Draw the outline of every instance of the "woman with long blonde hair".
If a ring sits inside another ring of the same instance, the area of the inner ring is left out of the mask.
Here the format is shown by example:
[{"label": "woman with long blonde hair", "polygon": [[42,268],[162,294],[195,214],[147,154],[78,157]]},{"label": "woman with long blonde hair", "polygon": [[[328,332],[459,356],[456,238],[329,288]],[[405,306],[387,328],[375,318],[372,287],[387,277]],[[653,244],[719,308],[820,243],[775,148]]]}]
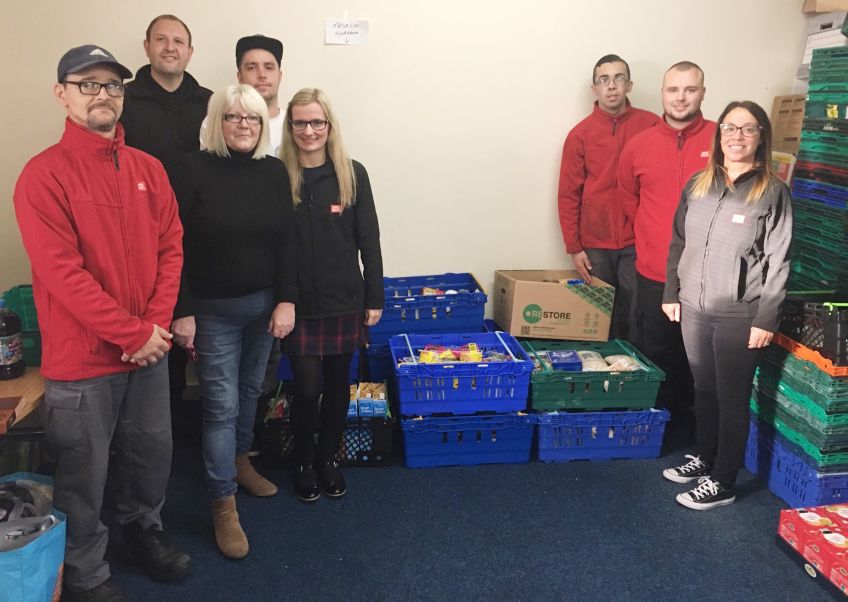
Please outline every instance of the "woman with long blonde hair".
[{"label": "woman with long blonde hair", "polygon": [[[288,104],[281,157],[290,174],[298,247],[298,283],[297,320],[293,331],[283,342],[283,350],[289,357],[295,382],[295,392],[291,416],[295,440],[294,458],[295,462],[294,487],[297,498],[310,503],[320,497],[319,483],[328,497],[340,497],[346,493],[346,484],[336,459],[349,404],[349,370],[353,352],[364,343],[365,328],[379,322],[384,302],[382,263],[377,216],[367,172],[361,164],[350,159],[343,144],[339,125],[325,92],[310,88],[298,91]],[[319,399],[321,424],[317,447],[314,442]]]}]

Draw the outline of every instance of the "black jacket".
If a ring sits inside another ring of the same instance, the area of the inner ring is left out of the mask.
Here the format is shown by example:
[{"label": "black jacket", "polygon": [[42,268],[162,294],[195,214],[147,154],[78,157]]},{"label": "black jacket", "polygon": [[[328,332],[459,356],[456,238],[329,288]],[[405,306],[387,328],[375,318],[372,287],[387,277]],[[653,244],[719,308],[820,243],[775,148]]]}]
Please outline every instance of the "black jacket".
[{"label": "black jacket", "polygon": [[200,86],[190,74],[186,73],[179,88],[172,93],[167,92],[152,79],[149,64],[139,69],[134,80],[127,85],[123,112],[120,120],[124,126],[127,145],[140,149],[157,158],[166,165],[179,156],[199,149],[199,130],[207,111],[207,104],[212,92]]},{"label": "black jacket", "polygon": [[[384,304],[383,274],[378,221],[368,175],[364,167],[359,162],[353,161],[356,184],[355,204],[339,213],[337,177],[332,163],[328,161],[324,166],[306,171],[301,192],[302,201],[294,208],[298,243],[298,291],[297,316],[307,318],[335,317],[359,312],[365,309],[382,309]],[[360,256],[364,272],[360,271]]]}]

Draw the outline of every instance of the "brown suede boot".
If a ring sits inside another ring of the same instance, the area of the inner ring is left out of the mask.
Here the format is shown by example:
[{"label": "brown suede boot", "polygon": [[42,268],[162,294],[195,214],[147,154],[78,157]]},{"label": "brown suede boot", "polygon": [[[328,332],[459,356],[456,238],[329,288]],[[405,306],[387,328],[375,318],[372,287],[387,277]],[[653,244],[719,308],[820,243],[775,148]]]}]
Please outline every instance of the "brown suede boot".
[{"label": "brown suede boot", "polygon": [[213,521],[216,543],[222,554],[230,558],[237,559],[244,558],[248,553],[249,545],[245,534],[239,522],[239,518],[236,508],[235,495],[213,501]]},{"label": "brown suede boot", "polygon": [[247,454],[236,457],[235,462],[237,473],[236,478],[236,482],[250,494],[259,497],[269,497],[277,494],[279,488],[256,472]]}]

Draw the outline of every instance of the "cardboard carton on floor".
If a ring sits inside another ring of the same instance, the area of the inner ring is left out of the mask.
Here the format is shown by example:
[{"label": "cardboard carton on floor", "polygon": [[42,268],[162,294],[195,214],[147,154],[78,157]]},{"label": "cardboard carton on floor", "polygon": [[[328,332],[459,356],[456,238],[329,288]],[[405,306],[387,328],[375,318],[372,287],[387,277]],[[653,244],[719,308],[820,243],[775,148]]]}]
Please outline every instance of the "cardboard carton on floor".
[{"label": "cardboard carton on floor", "polygon": [[493,295],[495,299],[494,314],[495,322],[515,336],[548,339],[602,341],[608,340],[615,288],[595,277],[590,284],[568,283],[569,280],[582,282],[576,270],[498,270],[495,274],[495,283]]}]

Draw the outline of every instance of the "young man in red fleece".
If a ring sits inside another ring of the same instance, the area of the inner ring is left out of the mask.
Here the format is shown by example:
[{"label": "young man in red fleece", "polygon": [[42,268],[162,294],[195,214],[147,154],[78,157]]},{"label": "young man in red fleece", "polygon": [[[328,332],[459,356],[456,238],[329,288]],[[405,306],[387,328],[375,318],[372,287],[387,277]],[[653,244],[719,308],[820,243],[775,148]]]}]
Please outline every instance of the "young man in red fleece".
[{"label": "young man in red fleece", "polygon": [[693,382],[684,347],[679,323],[670,321],[661,309],[673,220],[684,187],[691,176],[706,166],[716,124],[703,118],[700,107],[705,94],[704,75],[700,67],[690,61],[681,61],[665,71],[661,92],[664,113],[662,120],[654,127],[635,136],[624,148],[619,159],[618,180],[627,219],[633,221],[635,234],[637,283],[637,346],[666,373],[666,380],[660,385],[657,404],[670,410],[676,420],[691,420],[694,400]]},{"label": "young man in red fleece", "polygon": [[619,155],[626,142],[636,134],[654,125],[660,119],[652,113],[632,107],[627,97],[633,85],[628,64],[619,55],[609,54],[599,59],[593,69],[592,90],[596,98],[593,111],[570,131],[564,143],[560,172],[558,204],[561,227],[566,248],[582,278],[588,282],[595,276],[616,287],[611,337],[632,340],[631,328],[635,321],[635,302],[636,282],[633,222],[626,219],[617,188],[617,170]]},{"label": "young man in red fleece", "polygon": [[182,231],[175,199],[161,162],[143,152],[124,145],[124,129],[119,123],[126,88],[122,82],[132,74],[102,47],[87,45],[71,49],[60,59],[54,95],[67,114],[62,139],[29,161],[19,178],[13,195],[17,219],[32,268],[34,294],[43,341],[42,373],[45,378],[43,420],[48,442],[58,463],[54,481],[54,504],[68,516],[64,582],[73,600],[124,600],[111,581],[105,554],[109,533],[100,516],[108,473],[114,518],[122,527],[125,553],[155,579],[171,582],[187,575],[191,559],[168,542],[163,533],[160,513],[170,472],[171,440],[167,362],[161,361],[169,351],[172,335],[168,332],[177,295],[182,265]]}]

